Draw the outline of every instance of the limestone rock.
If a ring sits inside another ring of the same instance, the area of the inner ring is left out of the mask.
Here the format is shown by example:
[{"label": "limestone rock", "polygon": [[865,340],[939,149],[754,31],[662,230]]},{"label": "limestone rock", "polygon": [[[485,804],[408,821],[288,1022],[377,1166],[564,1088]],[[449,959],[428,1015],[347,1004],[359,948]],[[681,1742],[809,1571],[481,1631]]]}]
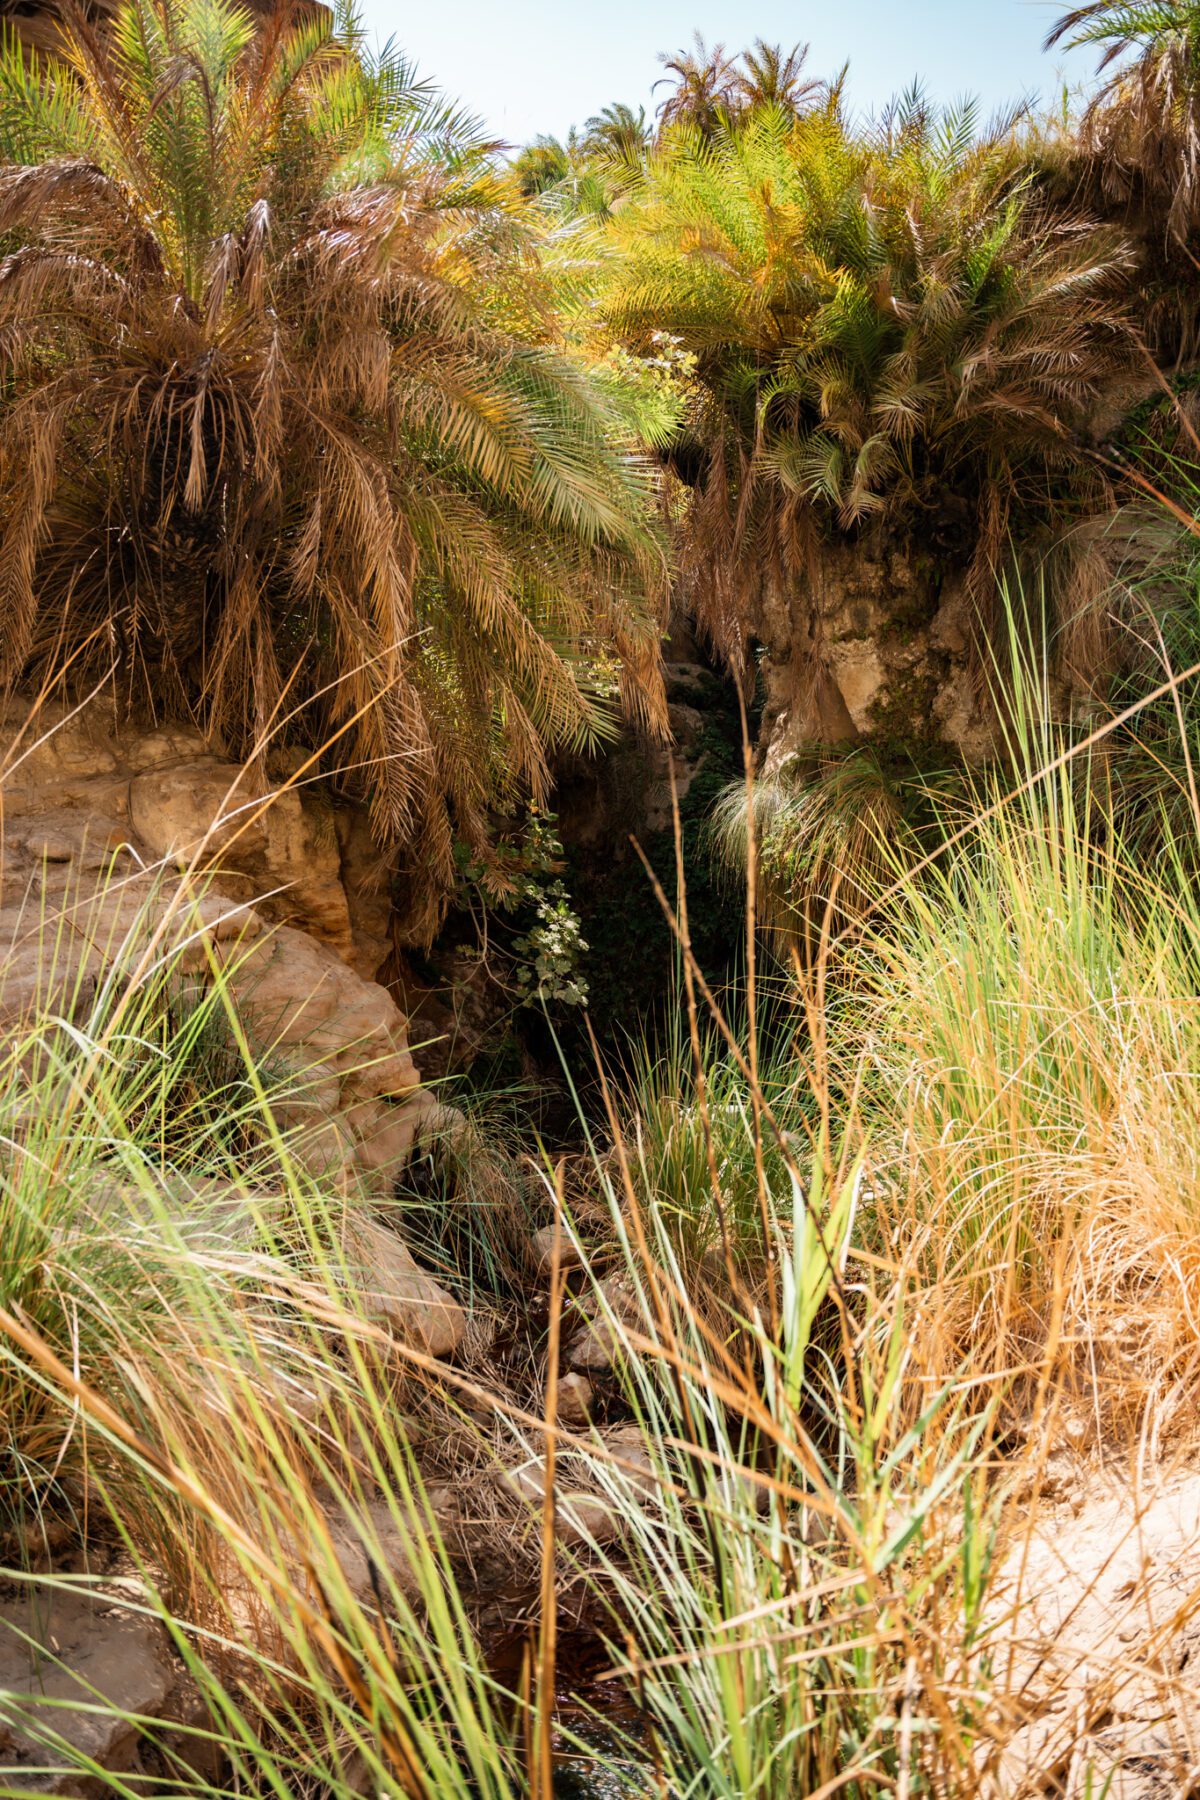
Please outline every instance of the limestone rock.
[{"label": "limestone rock", "polygon": [[591,1383],[583,1373],[574,1372],[564,1375],[559,1381],[557,1391],[557,1418],[559,1423],[572,1426],[586,1424],[589,1419],[594,1398],[594,1391]]},{"label": "limestone rock", "polygon": [[401,1237],[374,1218],[355,1215],[347,1222],[345,1240],[346,1261],[352,1281],[361,1294],[367,1314],[408,1345],[432,1357],[444,1357],[454,1352],[466,1331],[467,1317],[460,1303],[419,1266]]},{"label": "limestone rock", "polygon": [[909,737],[938,739],[974,761],[994,749],[995,723],[972,675],[970,610],[963,581],[932,582],[919,546],[907,546],[881,532],[822,543],[808,580],[780,588],[764,588],[749,625],[763,647],[762,668],[767,694],[762,733],[765,767],[770,774],[794,754],[819,745]]},{"label": "limestone rock", "polygon": [[22,1792],[91,1796],[110,1790],[85,1767],[89,1762],[135,1781],[148,1774],[149,1742],[137,1719],[178,1722],[194,1712],[195,1694],[158,1621],[132,1610],[103,1594],[45,1590],[0,1601],[0,1717],[11,1738],[4,1757],[8,1767],[30,1771],[13,1779]]},{"label": "limestone rock", "polygon": [[404,1093],[417,1085],[416,1069],[407,1050],[404,1018],[386,990],[361,979],[317,940],[298,930],[279,926],[248,950],[240,949],[232,961],[229,978],[241,1008],[252,1020],[263,1044],[291,1051],[302,1045],[314,1052],[313,1062],[335,1056],[344,1075],[355,1075],[358,1092],[369,1095]]},{"label": "limestone rock", "polygon": [[640,1428],[632,1424],[617,1427],[604,1435],[604,1446],[618,1462],[623,1479],[637,1492],[649,1496],[657,1490],[658,1478],[653,1461]]},{"label": "limestone rock", "polygon": [[391,1176],[403,1166],[412,1147],[421,1115],[402,1105],[391,1104],[387,1099],[368,1099],[356,1101],[344,1107],[340,1117],[353,1133],[356,1158],[361,1168]]},{"label": "limestone rock", "polygon": [[[96,701],[78,713],[46,703],[31,726],[18,705],[5,714],[3,727],[19,758],[5,787],[5,845],[0,877],[0,1031],[16,1029],[39,1008],[78,1020],[113,967],[133,968],[164,951],[176,954],[180,970],[201,984],[221,964],[257,1054],[296,1089],[281,1102],[279,1119],[298,1158],[347,1189],[388,1195],[428,1109],[409,1048],[408,1022],[389,992],[346,961],[356,959],[334,811],[284,785],[263,795],[244,771],[187,728],[151,731],[119,726]],[[178,873],[197,859],[208,872],[189,880]]]},{"label": "limestone rock", "polygon": [[266,916],[281,922],[293,921],[346,958],[353,952],[348,905],[340,880],[340,858],[333,818],[285,785],[263,794],[240,765],[204,756],[173,767],[158,767],[133,777],[129,788],[130,827],[155,861],[172,861],[191,867],[199,860],[232,893],[260,900]]},{"label": "limestone rock", "polygon": [[1200,1576],[1200,1477],[1193,1468],[1161,1469],[1150,1458],[1135,1476],[1092,1470],[1069,1509],[1057,1500],[1032,1501],[989,1587],[987,1641],[1022,1704],[1001,1763],[1003,1792],[1049,1792],[1071,1767],[1095,1770],[1094,1790],[1138,1800],[1193,1791],[1184,1766],[1200,1720],[1189,1666],[1200,1646],[1200,1635],[1192,1602]]},{"label": "limestone rock", "polygon": [[832,646],[829,653],[830,667],[857,733],[870,734],[872,709],[886,689],[887,674],[880,656],[878,645],[869,639]]},{"label": "limestone rock", "polygon": [[404,1533],[399,1529],[385,1498],[372,1499],[362,1508],[350,1506],[331,1495],[323,1506],[329,1529],[330,1539],[348,1587],[360,1604],[369,1604],[377,1595],[377,1582],[371,1573],[373,1564],[378,1578],[378,1591],[387,1606],[391,1586],[412,1603],[419,1598],[419,1584],[407,1552]]},{"label": "limestone rock", "polygon": [[[553,1224],[534,1230],[530,1240],[531,1253],[539,1274],[547,1277],[553,1272],[556,1230]],[[564,1225],[558,1235],[559,1269],[566,1270],[577,1269],[583,1266],[583,1260],[579,1248]]]},{"label": "limestone rock", "polygon": [[582,1330],[569,1342],[566,1358],[569,1370],[583,1372],[601,1372],[610,1368],[622,1348],[621,1327],[637,1330],[641,1323],[641,1311],[631,1285],[626,1276],[612,1275],[600,1285],[599,1300],[591,1295],[578,1302],[578,1310],[584,1321]]},{"label": "limestone rock", "polygon": [[[555,1534],[558,1541],[569,1548],[593,1542],[599,1544],[613,1541],[620,1533],[620,1520],[614,1508],[602,1496],[572,1482],[569,1474],[560,1471],[556,1484]],[[540,1524],[546,1484],[546,1465],[543,1456],[536,1455],[519,1465],[504,1472],[503,1479],[510,1492],[529,1504],[532,1525]]]}]

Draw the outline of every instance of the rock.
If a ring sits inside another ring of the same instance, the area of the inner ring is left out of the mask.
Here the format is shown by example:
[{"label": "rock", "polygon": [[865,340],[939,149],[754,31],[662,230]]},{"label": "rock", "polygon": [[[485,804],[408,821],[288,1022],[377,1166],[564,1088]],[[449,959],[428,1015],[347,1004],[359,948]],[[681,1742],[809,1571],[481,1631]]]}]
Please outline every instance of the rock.
[{"label": "rock", "polygon": [[112,1790],[85,1767],[89,1762],[134,1782],[147,1774],[150,1743],[138,1719],[178,1723],[194,1714],[196,1691],[172,1652],[166,1632],[156,1619],[131,1610],[103,1594],[44,1590],[0,1602],[0,1717],[9,1736],[5,1756],[8,1766],[31,1771],[18,1777],[19,1791],[90,1796]]},{"label": "rock", "polygon": [[644,1436],[637,1425],[622,1425],[604,1434],[603,1445],[619,1463],[621,1474],[635,1490],[645,1495],[655,1495],[659,1486],[659,1480],[652,1457],[646,1447]]},{"label": "rock", "polygon": [[177,1171],[146,1170],[139,1180],[116,1169],[89,1168],[79,1195],[80,1208],[92,1219],[107,1217],[137,1225],[149,1225],[165,1212],[188,1237],[221,1249],[244,1252],[271,1247],[294,1216],[291,1198],[278,1192],[257,1192],[214,1177],[189,1177]]},{"label": "rock", "polygon": [[566,1425],[586,1424],[590,1416],[594,1393],[591,1383],[583,1373],[573,1372],[565,1375],[559,1381],[557,1391],[557,1421]]},{"label": "rock", "polygon": [[[620,1535],[621,1525],[615,1509],[600,1495],[572,1484],[569,1476],[559,1471],[556,1483],[555,1536],[566,1547],[611,1542]],[[510,1491],[529,1503],[533,1516],[530,1523],[540,1527],[545,1494],[546,1468],[544,1457],[535,1456],[519,1466],[504,1471],[503,1480]]]},{"label": "rock", "polygon": [[413,1144],[420,1119],[420,1112],[382,1099],[366,1099],[353,1102],[342,1109],[338,1121],[352,1132],[356,1159],[361,1167],[393,1178],[406,1161]]},{"label": "rock", "polygon": [[[530,1246],[532,1257],[539,1274],[549,1277],[554,1265],[554,1252],[556,1232],[556,1227],[552,1224],[535,1230],[531,1235]],[[565,1225],[558,1234],[559,1254],[559,1265],[562,1270],[573,1270],[583,1267],[583,1257],[579,1249]]]},{"label": "rock", "polygon": [[116,829],[88,830],[88,821],[67,810],[42,815],[16,831],[6,846],[6,850],[21,852],[32,861],[48,864],[70,864],[77,870],[97,871],[107,867],[113,856],[123,849],[128,835]]},{"label": "rock", "polygon": [[361,1507],[331,1496],[324,1505],[330,1538],[348,1588],[360,1604],[368,1604],[381,1595],[386,1607],[389,1587],[394,1587],[411,1605],[418,1600],[420,1590],[407,1550],[405,1535],[395,1521],[387,1502],[379,1497]]},{"label": "rock", "polygon": [[130,825],[156,860],[169,858],[188,865],[203,852],[215,857],[231,852],[235,871],[243,861],[264,856],[269,842],[264,801],[241,766],[201,755],[179,765],[156,768],[135,777],[130,785]]},{"label": "rock", "polygon": [[418,1265],[404,1241],[379,1221],[359,1213],[347,1222],[344,1243],[348,1269],[368,1315],[404,1343],[432,1357],[444,1357],[456,1350],[466,1330],[467,1316],[459,1302]]},{"label": "rock", "polygon": [[[221,965],[257,1055],[281,1081],[294,1072],[300,1092],[280,1100],[278,1113],[296,1159],[348,1190],[387,1196],[428,1108],[409,1047],[408,1022],[390,994],[345,960],[360,962],[341,876],[340,833],[366,865],[361,822],[342,831],[331,807],[285,786],[263,795],[240,766],[227,761],[194,731],[118,729],[98,702],[75,714],[48,702],[20,741],[25,754],[5,787],[5,856],[0,875],[0,1030],[17,1031],[35,1011],[50,1008],[71,1019],[85,1018],[98,984],[117,966],[135,966],[152,944],[177,954],[181,970],[201,985]],[[177,871],[203,845],[210,872],[200,881],[186,882]],[[10,741],[21,734],[25,711],[18,705],[5,715]]]},{"label": "rock", "polygon": [[[610,1454],[590,1459],[585,1455],[562,1447],[556,1459],[556,1535],[564,1545],[611,1543],[621,1536],[643,1500],[654,1500],[659,1490],[659,1479],[639,1428],[628,1424],[600,1435],[593,1432],[592,1441]],[[546,1467],[543,1454],[533,1453],[518,1465],[503,1472],[506,1488],[529,1502],[537,1517],[544,1498]]]},{"label": "rock", "polygon": [[878,645],[867,639],[833,646],[829,652],[829,665],[857,732],[869,734],[872,718],[872,709],[885,689],[887,675],[880,657]]},{"label": "rock", "polygon": [[586,1321],[582,1330],[569,1343],[566,1358],[570,1371],[601,1372],[610,1368],[621,1350],[620,1327],[638,1328],[642,1322],[641,1310],[631,1284],[625,1276],[612,1275],[599,1286],[600,1304],[594,1295],[580,1300],[577,1308]]},{"label": "rock", "polygon": [[[1029,1506],[989,1585],[985,1638],[996,1667],[1006,1668],[1007,1691],[1020,1696],[1020,1709],[1000,1769],[1003,1792],[1056,1790],[1070,1768],[1095,1770],[1094,1792],[1102,1793],[1109,1770],[1120,1770],[1110,1791],[1131,1800],[1192,1791],[1177,1758],[1195,1740],[1200,1717],[1189,1667],[1200,1644],[1193,1598],[1200,1586],[1200,1475],[1193,1469],[1158,1469],[1149,1458],[1135,1475],[1079,1471],[1073,1509]],[[1157,1748],[1147,1734],[1160,1734]]]},{"label": "rock", "polygon": [[318,1134],[336,1118],[341,1106],[343,1081],[336,1069],[325,1063],[317,1063],[311,1071],[296,1075],[283,1095],[271,1097],[272,1113],[281,1130],[310,1138]]},{"label": "rock", "polygon": [[[290,1049],[300,1045],[343,1060],[347,1072],[389,1061],[387,1092],[417,1085],[415,1067],[407,1056],[403,1016],[384,988],[363,981],[313,937],[292,928],[278,927],[231,961],[230,981],[244,1013],[254,1021],[259,1037],[273,1048]],[[364,1080],[359,1092],[386,1091]]]},{"label": "rock", "polygon": [[882,533],[868,533],[852,541],[824,542],[805,582],[790,590],[765,586],[751,608],[749,627],[762,646],[761,668],[766,694],[761,741],[765,771],[770,774],[817,745],[910,736],[938,738],[974,762],[995,750],[995,717],[971,670],[971,609],[965,581],[952,565],[934,581],[916,549]]}]

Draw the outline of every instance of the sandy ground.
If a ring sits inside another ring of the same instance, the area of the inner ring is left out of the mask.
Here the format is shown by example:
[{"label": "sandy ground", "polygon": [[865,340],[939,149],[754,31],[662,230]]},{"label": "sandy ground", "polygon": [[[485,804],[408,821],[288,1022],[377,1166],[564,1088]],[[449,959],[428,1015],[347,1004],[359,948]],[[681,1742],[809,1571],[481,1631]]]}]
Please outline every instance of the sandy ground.
[{"label": "sandy ground", "polygon": [[1002,1760],[998,1793],[1010,1797],[1043,1794],[1093,1800],[1154,1800],[1200,1794],[1200,1468],[1085,1472],[1058,1483],[1030,1509],[1022,1530],[1009,1550],[993,1594],[991,1619],[996,1673],[1008,1672],[1015,1732]]}]

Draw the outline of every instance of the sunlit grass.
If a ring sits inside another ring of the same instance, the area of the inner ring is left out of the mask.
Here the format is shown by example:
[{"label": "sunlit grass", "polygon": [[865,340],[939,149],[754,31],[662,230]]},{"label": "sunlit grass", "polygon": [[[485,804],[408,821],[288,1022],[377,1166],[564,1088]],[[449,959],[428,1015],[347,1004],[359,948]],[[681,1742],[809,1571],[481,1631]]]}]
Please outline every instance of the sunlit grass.
[{"label": "sunlit grass", "polygon": [[[102,1581],[115,1554],[190,1671],[204,1705],[180,1738],[143,1720],[170,1765],[169,1792],[550,1798],[556,1757],[569,1748],[603,1767],[610,1794],[808,1800],[816,1792],[984,1795],[1022,1714],[1007,1686],[1011,1620],[989,1598],[1008,1541],[1035,1513],[1012,1502],[1017,1471],[1046,1452],[1060,1379],[1088,1383],[1098,1417],[1143,1419],[1156,1372],[1105,1361],[1106,1316],[1120,1308],[1169,1325],[1159,1357],[1194,1341],[1200,905],[1186,876],[1188,846],[1166,832],[1151,864],[1094,815],[1071,748],[1029,693],[1012,711],[1015,757],[926,857],[880,855],[871,897],[835,946],[832,914],[790,971],[772,966],[770,1003],[726,1017],[688,960],[678,1028],[600,1083],[608,1116],[579,1120],[589,1150],[567,1162],[448,1114],[445,1141],[401,1192],[394,1219],[477,1310],[526,1307],[532,1366],[517,1385],[488,1390],[470,1356],[438,1365],[372,1323],[344,1246],[346,1215],[362,1202],[306,1172],[294,1118],[305,1075],[264,1062],[232,1000],[229,957],[213,958],[186,899],[134,921],[95,992],[50,979],[0,1067],[0,1214],[5,1226],[0,1323],[0,1481],[8,1574],[28,1592]],[[554,1641],[560,1608],[603,1634],[625,1743],[589,1751],[587,1722],[561,1714]],[[556,1422],[558,1354],[580,1312],[601,1316],[619,1347],[600,1399],[605,1429]],[[523,1534],[509,1605],[531,1625],[524,1670],[495,1664],[472,1558]],[[20,1711],[64,1767],[85,1768],[59,1707],[33,1699]],[[524,1236],[547,1219],[562,1221],[557,1282]],[[512,1465],[558,1475],[525,1504],[501,1478]],[[85,1573],[69,1572],[64,1542],[88,1552]],[[120,1776],[89,1770],[104,1791],[128,1791]],[[453,1447],[476,1432],[457,1482]]]}]

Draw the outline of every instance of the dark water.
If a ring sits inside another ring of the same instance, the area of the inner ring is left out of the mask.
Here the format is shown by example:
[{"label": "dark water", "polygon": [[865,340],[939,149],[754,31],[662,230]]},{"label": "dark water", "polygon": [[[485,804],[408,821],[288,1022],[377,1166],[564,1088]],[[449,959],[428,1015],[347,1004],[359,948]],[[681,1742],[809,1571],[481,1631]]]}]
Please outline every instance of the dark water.
[{"label": "dark water", "polygon": [[[554,1793],[557,1800],[630,1800],[630,1796],[650,1792],[646,1754],[646,1721],[619,1680],[604,1679],[611,1665],[607,1650],[597,1634],[572,1628],[559,1631],[556,1660]],[[519,1687],[521,1665],[532,1644],[528,1633],[516,1633],[490,1647],[488,1660],[493,1672],[512,1689]]]},{"label": "dark water", "polygon": [[[553,1787],[557,1800],[629,1800],[629,1796],[650,1792],[645,1757],[646,1723],[614,1683],[604,1683],[598,1695],[564,1694],[556,1710],[560,1728]],[[583,1751],[575,1746],[580,1740],[587,1747]]]},{"label": "dark water", "polygon": [[630,1795],[649,1791],[648,1781],[644,1786],[638,1780],[639,1771],[627,1766],[625,1770],[597,1760],[570,1759],[555,1767],[552,1789],[557,1800],[630,1800]]},{"label": "dark water", "polygon": [[590,1718],[569,1721],[573,1740],[582,1740],[588,1749],[584,1752],[562,1741],[556,1758],[553,1785],[557,1800],[629,1800],[630,1796],[649,1792],[648,1768],[628,1730],[612,1731],[600,1720]]}]

